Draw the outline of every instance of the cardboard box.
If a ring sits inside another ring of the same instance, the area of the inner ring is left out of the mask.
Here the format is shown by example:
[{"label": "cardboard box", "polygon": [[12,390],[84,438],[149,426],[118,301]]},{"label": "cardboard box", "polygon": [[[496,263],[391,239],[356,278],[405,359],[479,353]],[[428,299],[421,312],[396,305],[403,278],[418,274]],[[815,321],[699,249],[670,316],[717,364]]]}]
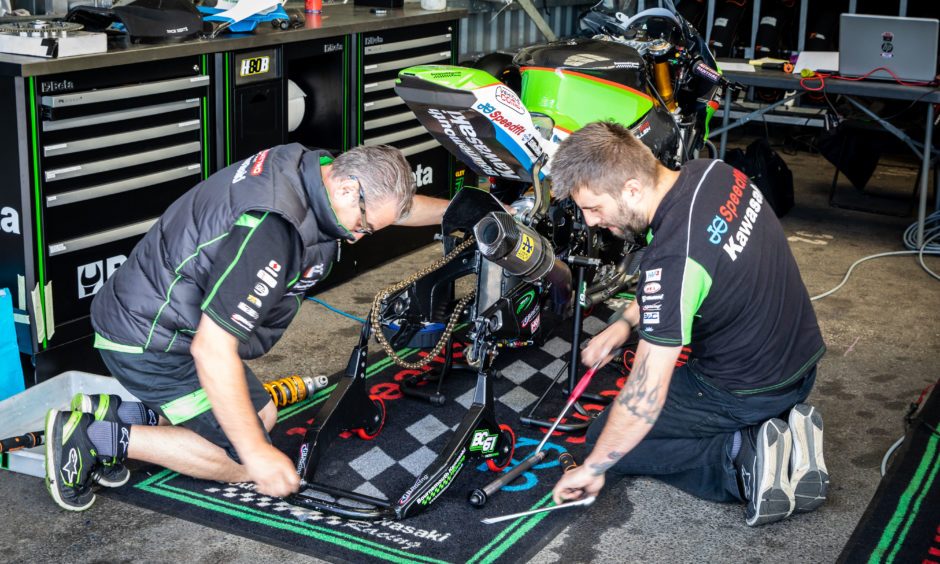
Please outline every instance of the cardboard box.
[{"label": "cardboard box", "polygon": [[[113,377],[97,375],[78,371],[67,371],[0,402],[0,434],[3,438],[19,436],[26,433],[44,430],[46,413],[53,408],[68,410],[71,400],[76,393],[97,394],[102,393],[118,395],[125,401],[139,401],[119,384]],[[0,454],[0,468],[42,478],[45,477],[45,460],[44,445],[29,449],[22,449],[6,453]]]}]

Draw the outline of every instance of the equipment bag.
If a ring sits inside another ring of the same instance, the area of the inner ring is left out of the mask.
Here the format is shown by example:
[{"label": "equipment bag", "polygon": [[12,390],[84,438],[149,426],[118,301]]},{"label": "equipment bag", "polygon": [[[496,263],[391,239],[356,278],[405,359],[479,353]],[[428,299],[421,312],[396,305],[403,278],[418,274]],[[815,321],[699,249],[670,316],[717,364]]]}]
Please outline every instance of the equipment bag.
[{"label": "equipment bag", "polygon": [[25,390],[25,385],[16,335],[13,313],[12,297],[10,291],[5,288],[0,288],[0,401]]},{"label": "equipment bag", "polygon": [[781,156],[771,148],[769,142],[763,138],[754,140],[744,151],[740,149],[733,149],[726,152],[725,162],[744,172],[761,191],[772,207],[777,217],[782,217],[794,206],[793,175]]}]

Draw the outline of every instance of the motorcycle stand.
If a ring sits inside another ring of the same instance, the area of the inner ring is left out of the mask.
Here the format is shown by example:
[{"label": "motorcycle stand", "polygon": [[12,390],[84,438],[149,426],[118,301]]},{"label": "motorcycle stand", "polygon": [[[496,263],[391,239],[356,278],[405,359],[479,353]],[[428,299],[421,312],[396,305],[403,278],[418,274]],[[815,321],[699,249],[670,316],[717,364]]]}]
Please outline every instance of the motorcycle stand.
[{"label": "motorcycle stand", "polygon": [[[574,255],[567,258],[568,262],[577,268],[577,286],[579,295],[574,305],[572,340],[569,362],[567,366],[569,371],[568,385],[564,393],[567,397],[573,391],[577,383],[582,321],[584,282],[585,268],[593,266],[597,266],[601,263],[598,259]],[[533,418],[533,414],[557,381],[557,377],[550,383],[548,388],[530,410],[528,416],[521,416],[520,421],[526,425],[549,428],[553,425],[553,421]],[[572,433],[586,431],[593,419],[578,401],[574,403],[574,409],[583,416],[589,417],[585,422],[577,423],[559,424],[555,430],[565,433]],[[612,402],[610,398],[593,394],[583,393],[580,397],[602,404],[608,404]]]},{"label": "motorcycle stand", "polygon": [[385,407],[381,399],[367,396],[365,384],[367,346],[371,331],[367,320],[363,325],[359,343],[353,352],[345,374],[315,417],[313,426],[306,432],[300,451],[297,467],[303,489],[285,499],[291,504],[353,519],[402,519],[422,512],[449,487],[470,458],[484,458],[491,470],[498,471],[506,467],[513,457],[515,438],[509,425],[496,425],[493,392],[490,382],[491,373],[485,361],[478,372],[473,402],[443,450],[396,502],[344,490],[313,481],[319,461],[335,436],[342,431],[356,430],[363,439],[374,439],[384,423]]},{"label": "motorcycle stand", "polygon": [[[454,357],[453,336],[450,336],[444,351],[444,365],[441,369],[437,369],[410,377],[401,381],[399,385],[400,390],[404,395],[424,399],[435,405],[443,405],[447,399],[441,392],[442,382],[453,373],[476,375],[478,371],[465,363],[454,363]],[[435,391],[428,390],[430,384],[436,382]]]}]

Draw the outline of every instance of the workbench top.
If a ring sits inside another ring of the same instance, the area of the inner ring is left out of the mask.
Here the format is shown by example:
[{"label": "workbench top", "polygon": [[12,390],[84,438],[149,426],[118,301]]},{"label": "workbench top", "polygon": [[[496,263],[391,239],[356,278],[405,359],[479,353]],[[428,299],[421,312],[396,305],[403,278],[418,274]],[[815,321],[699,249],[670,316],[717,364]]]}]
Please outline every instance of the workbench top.
[{"label": "workbench top", "polygon": [[[177,57],[246,49],[368,32],[457,19],[467,16],[467,10],[451,8],[439,11],[422,10],[418,4],[407,3],[403,8],[390,9],[383,15],[373,13],[371,7],[348,4],[324,4],[322,13],[313,18],[308,13],[303,26],[287,30],[276,29],[269,23],[260,23],[254,32],[234,34],[225,32],[215,39],[198,39],[176,43],[150,44],[132,44],[124,48],[112,49],[105,53],[53,59],[6,54],[0,54],[0,75],[26,77],[162,60]],[[303,4],[290,2],[284,6],[288,13],[303,13]]]}]

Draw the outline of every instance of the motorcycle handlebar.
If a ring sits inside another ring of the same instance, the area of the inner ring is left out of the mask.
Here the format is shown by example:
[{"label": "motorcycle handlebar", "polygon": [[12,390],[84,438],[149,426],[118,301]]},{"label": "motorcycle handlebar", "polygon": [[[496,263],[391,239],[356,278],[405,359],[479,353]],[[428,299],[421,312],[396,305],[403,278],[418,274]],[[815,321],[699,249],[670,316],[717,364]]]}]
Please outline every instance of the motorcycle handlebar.
[{"label": "motorcycle handlebar", "polygon": [[733,89],[739,89],[741,86],[728,80],[721,73],[707,65],[707,64],[700,60],[693,64],[691,69],[693,74],[702,78],[713,84],[726,88]]}]

